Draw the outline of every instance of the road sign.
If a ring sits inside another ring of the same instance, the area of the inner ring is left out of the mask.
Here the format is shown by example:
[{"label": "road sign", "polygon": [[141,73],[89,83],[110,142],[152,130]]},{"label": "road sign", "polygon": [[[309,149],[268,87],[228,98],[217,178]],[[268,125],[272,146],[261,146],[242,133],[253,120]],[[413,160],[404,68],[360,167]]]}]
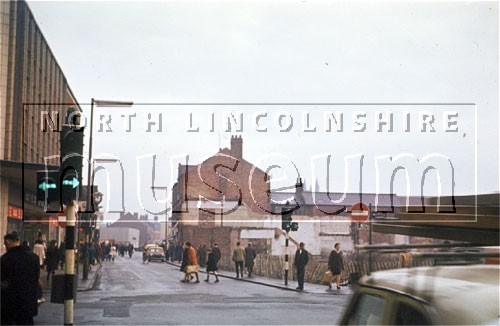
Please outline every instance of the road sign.
[{"label": "road sign", "polygon": [[37,201],[48,202],[46,203],[58,201],[60,196],[59,181],[59,170],[43,170],[41,171],[37,171]]},{"label": "road sign", "polygon": [[357,203],[352,206],[350,215],[353,222],[357,222],[360,223],[365,222],[369,220],[369,210],[368,206],[362,203]]}]

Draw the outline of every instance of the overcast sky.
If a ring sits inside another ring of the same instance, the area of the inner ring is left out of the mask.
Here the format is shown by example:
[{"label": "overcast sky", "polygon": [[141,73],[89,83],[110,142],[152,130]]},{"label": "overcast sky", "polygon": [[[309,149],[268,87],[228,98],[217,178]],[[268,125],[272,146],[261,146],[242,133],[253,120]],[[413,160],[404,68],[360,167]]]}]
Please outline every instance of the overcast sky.
[{"label": "overcast sky", "polygon": [[[442,193],[450,194],[453,180],[455,194],[498,192],[499,186],[498,4],[494,2],[360,2],[350,3],[318,1],[198,2],[28,2],[79,103],[89,103],[91,98],[111,100],[131,100],[138,104],[131,109],[95,108],[93,156],[107,153],[120,159],[125,169],[125,209],[131,212],[160,211],[163,206],[149,199],[152,161],[136,157],[157,155],[155,186],[172,186],[171,166],[175,173],[179,159],[171,156],[189,155],[189,164],[196,164],[229,144],[231,134],[243,135],[244,158],[265,170],[276,164],[284,166],[289,180],[272,185],[292,185],[296,170],[310,188],[314,170],[321,192],[326,190],[326,160],[317,156],[331,155],[330,190],[356,192],[359,188],[360,155],[363,155],[363,192],[390,191],[389,183],[383,162],[389,157],[400,158],[400,166],[410,164],[405,155],[423,159],[440,171]],[[325,115],[330,111],[343,114],[343,130],[326,132]],[[227,131],[224,110],[243,118],[243,132]],[[389,110],[393,115],[393,131],[377,131],[378,121],[377,110],[387,117]],[[438,191],[435,170],[427,176],[424,192],[430,196]],[[102,173],[97,179],[102,192],[118,189],[119,180],[111,179],[111,188],[105,185],[106,179]],[[110,132],[99,132],[99,114],[111,115]],[[420,172],[410,172],[412,195],[420,191]],[[234,103],[230,105],[143,105],[152,103]],[[282,113],[293,118],[293,126],[286,132],[287,120],[275,121]],[[395,191],[404,193],[407,185],[402,178],[395,181]],[[433,118],[433,132],[421,122],[426,116]],[[239,105],[235,103],[281,103],[285,105]],[[345,187],[345,159],[349,162],[349,178]],[[199,126],[199,132],[187,132],[191,116],[193,129]],[[359,111],[367,113],[356,120],[352,115]],[[148,122],[158,122],[148,133]],[[366,131],[355,132],[366,121]],[[256,115],[268,112],[256,124]],[[162,121],[162,130],[158,131],[159,113]],[[135,112],[136,118],[122,118]],[[273,170],[272,177],[280,176],[279,171]],[[257,131],[267,126],[267,132]],[[158,190],[159,199],[165,196]],[[377,170],[380,175],[377,187]]]}]

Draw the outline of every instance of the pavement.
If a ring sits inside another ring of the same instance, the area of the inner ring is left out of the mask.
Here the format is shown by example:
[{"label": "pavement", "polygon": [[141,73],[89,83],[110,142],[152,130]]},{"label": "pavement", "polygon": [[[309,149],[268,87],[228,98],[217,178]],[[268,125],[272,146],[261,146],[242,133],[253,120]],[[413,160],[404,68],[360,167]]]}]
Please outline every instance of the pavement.
[{"label": "pavement", "polygon": [[[283,290],[299,292],[321,294],[338,294],[349,295],[354,292],[351,285],[342,285],[340,290],[336,290],[336,284],[333,284],[331,289],[324,285],[309,283],[304,283],[304,290],[295,289],[298,285],[296,280],[288,279],[288,285],[285,284],[283,279],[279,279],[252,275],[254,276],[249,277],[245,273],[245,277],[237,279],[233,271],[218,270],[218,276],[220,277],[247,282],[279,289]],[[180,264],[173,262],[168,262],[168,264],[179,267],[180,269]],[[206,274],[202,267],[199,267],[199,274]],[[215,279],[213,275],[210,275],[211,279]]]},{"label": "pavement", "polygon": [[[87,280],[83,280],[82,278],[83,264],[80,263],[78,267],[78,273],[77,290],[78,292],[87,291],[91,290],[93,288],[98,276],[101,272],[102,265],[97,264],[92,267],[88,274]],[[40,275],[40,281],[42,284],[43,293],[45,294],[51,292],[51,288],[52,282],[50,277],[48,282],[47,279],[47,273],[46,269],[42,269]],[[59,269],[55,271],[55,275],[64,275],[64,270]],[[44,295],[44,298],[48,301],[50,298],[50,296]]]},{"label": "pavement", "polygon": [[[353,288],[349,285],[342,285],[340,290],[336,290],[336,284],[333,284],[331,289],[324,285],[309,283],[304,283],[304,290],[299,290],[295,288],[298,286],[297,281],[290,279],[288,280],[288,284],[286,286],[283,279],[279,279],[253,275],[254,276],[248,277],[246,273],[244,278],[237,279],[233,271],[218,270],[219,277],[242,281],[283,290],[308,293],[325,294],[339,294],[348,295],[353,293]],[[82,280],[82,275],[83,265],[79,263],[77,287],[78,292],[88,291],[92,290],[101,272],[102,265],[97,264],[89,271],[87,280]],[[46,280],[47,273],[46,270],[42,270],[40,276],[40,280],[42,284],[43,293],[46,294],[51,292],[51,281]],[[55,275],[64,275],[64,270],[58,269],[55,273]],[[180,264],[173,262],[167,262],[169,264],[180,268]],[[199,273],[202,274],[207,274],[200,266]],[[51,296],[44,295],[47,301]],[[215,278],[212,274],[210,278]]]}]

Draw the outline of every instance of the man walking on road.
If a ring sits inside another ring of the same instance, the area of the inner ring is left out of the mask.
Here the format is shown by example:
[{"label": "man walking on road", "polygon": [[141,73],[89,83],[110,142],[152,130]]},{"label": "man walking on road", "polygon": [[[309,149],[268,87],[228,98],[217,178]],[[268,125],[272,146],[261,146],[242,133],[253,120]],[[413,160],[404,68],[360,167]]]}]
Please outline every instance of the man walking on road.
[{"label": "man walking on road", "polygon": [[4,244],[8,251],[1,258],[1,325],[34,325],[33,316],[37,316],[38,310],[37,302],[40,271],[38,256],[30,251],[25,247],[21,245],[17,232],[7,233],[4,237]]},{"label": "man walking on road", "polygon": [[296,251],[294,264],[296,268],[297,272],[298,287],[296,289],[300,290],[304,290],[304,285],[305,267],[307,264],[309,259],[308,255],[310,254],[304,249],[305,245],[302,241],[299,245],[299,249]]},{"label": "man walking on road", "polygon": [[245,266],[247,269],[248,273],[248,277],[251,277],[253,272],[254,262],[254,261],[256,257],[256,252],[254,248],[253,249],[252,244],[250,241],[245,249]]},{"label": "man walking on road", "polygon": [[236,273],[236,278],[238,279],[241,272],[241,278],[243,278],[243,264],[245,260],[245,250],[240,246],[240,242],[237,242],[237,245],[233,252],[233,256],[232,259],[235,263]]}]

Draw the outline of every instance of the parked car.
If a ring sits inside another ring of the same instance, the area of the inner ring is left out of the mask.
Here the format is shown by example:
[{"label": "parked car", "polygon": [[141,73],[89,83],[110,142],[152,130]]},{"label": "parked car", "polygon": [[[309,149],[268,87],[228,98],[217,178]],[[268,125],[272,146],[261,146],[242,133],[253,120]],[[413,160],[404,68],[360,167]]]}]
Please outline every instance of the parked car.
[{"label": "parked car", "polygon": [[147,262],[156,261],[164,262],[166,261],[165,254],[163,248],[162,248],[158,246],[147,246],[146,249],[146,258]]},{"label": "parked car", "polygon": [[466,266],[444,266],[389,270],[374,273],[370,276],[363,277],[340,321],[340,325],[493,325],[498,325],[500,313],[499,308],[499,281],[500,265],[468,265]]}]

